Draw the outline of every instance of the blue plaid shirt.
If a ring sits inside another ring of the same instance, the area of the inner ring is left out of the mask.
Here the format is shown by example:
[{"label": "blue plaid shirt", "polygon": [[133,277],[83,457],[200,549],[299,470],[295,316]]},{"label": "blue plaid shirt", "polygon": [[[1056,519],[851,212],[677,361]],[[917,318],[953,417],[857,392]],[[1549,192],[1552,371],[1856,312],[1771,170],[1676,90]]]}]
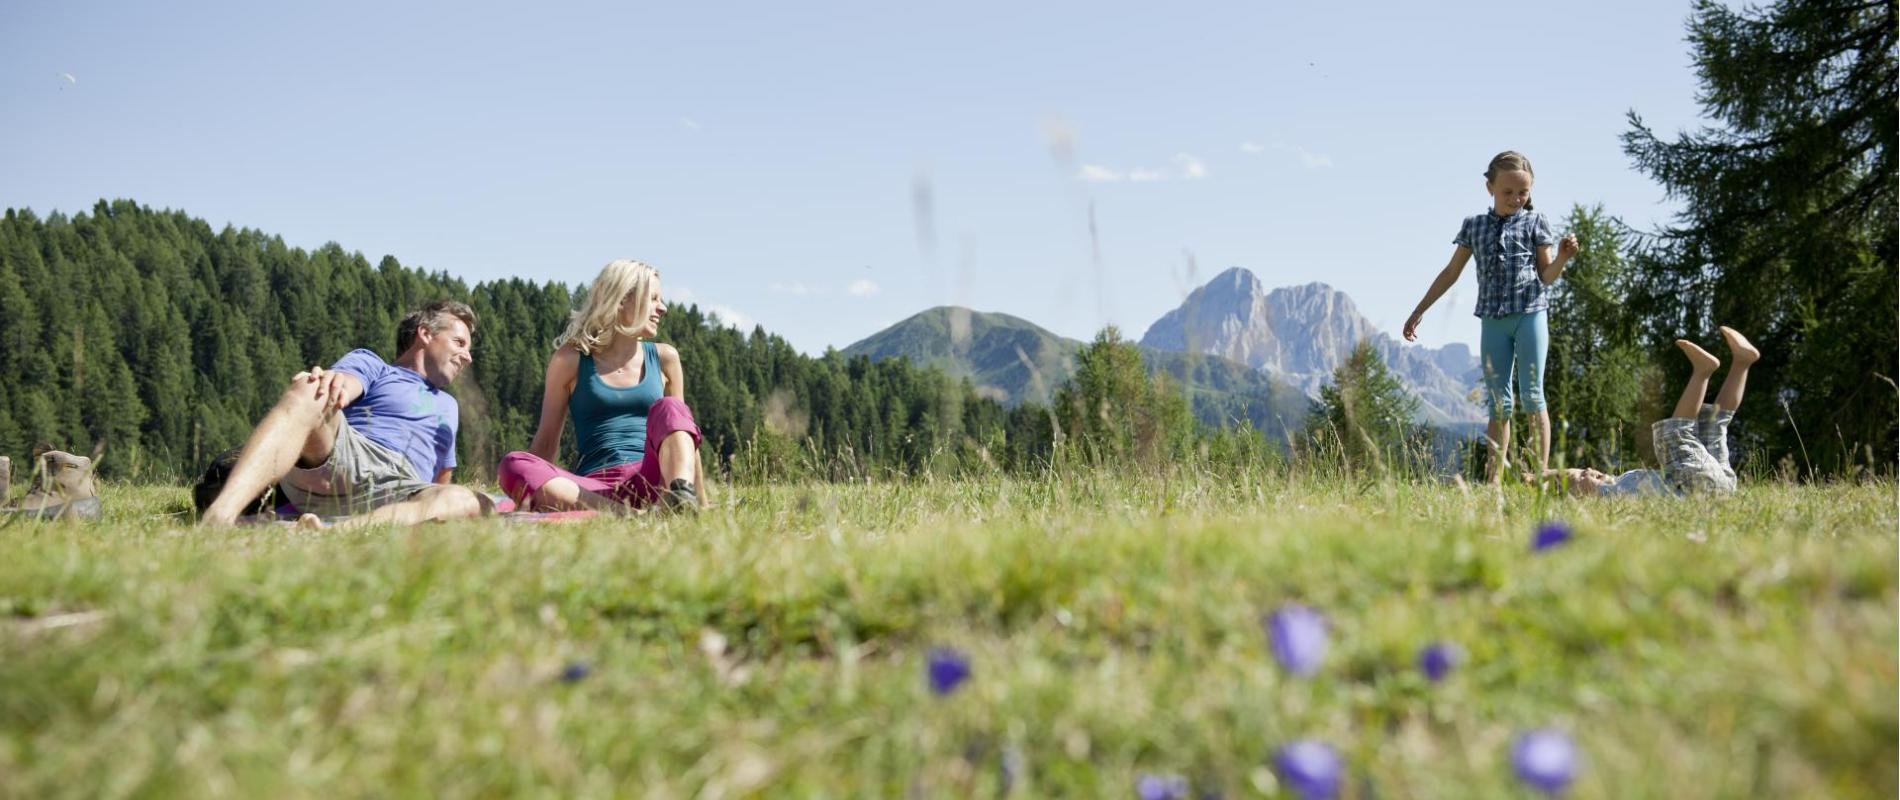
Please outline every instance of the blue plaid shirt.
[{"label": "blue plaid shirt", "polygon": [[1494,211],[1488,210],[1483,214],[1467,217],[1453,242],[1472,251],[1480,287],[1474,315],[1485,318],[1499,318],[1510,314],[1527,313],[1548,308],[1546,286],[1537,274],[1535,248],[1553,245],[1555,239],[1548,219],[1539,212],[1524,210],[1507,217],[1498,216]]}]

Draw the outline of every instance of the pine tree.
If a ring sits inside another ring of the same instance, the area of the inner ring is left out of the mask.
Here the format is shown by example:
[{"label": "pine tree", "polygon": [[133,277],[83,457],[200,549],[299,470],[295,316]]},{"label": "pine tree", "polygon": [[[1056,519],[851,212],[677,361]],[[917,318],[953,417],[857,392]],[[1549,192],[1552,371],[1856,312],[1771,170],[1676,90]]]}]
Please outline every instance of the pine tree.
[{"label": "pine tree", "polygon": [[1640,321],[1628,307],[1630,263],[1623,255],[1631,234],[1599,206],[1588,208],[1578,205],[1572,208],[1564,227],[1578,238],[1581,250],[1569,264],[1562,279],[1550,287],[1549,321],[1550,343],[1544,386],[1553,426],[1553,467],[1568,464],[1587,465],[1609,470],[1636,460],[1655,412],[1644,405],[1646,388],[1652,396],[1659,378],[1641,341]]},{"label": "pine tree", "polygon": [[1068,445],[1096,463],[1131,463],[1156,468],[1185,454],[1194,435],[1194,421],[1186,399],[1165,373],[1151,377],[1138,347],[1112,325],[1101,330],[1093,341],[1076,353],[1076,369],[1069,383],[1058,389],[1053,405]]},{"label": "pine tree", "polygon": [[[1644,243],[1634,301],[1659,352],[1677,336],[1714,343],[1714,325],[1726,324],[1747,333],[1765,354],[1753,370],[1735,430],[1747,440],[1761,442],[1770,458],[1830,472],[1860,463],[1890,473],[1896,462],[1896,403],[1893,356],[1896,351],[1896,175],[1892,152],[1896,137],[1896,5],[1890,0],[1787,0],[1735,10],[1712,0],[1699,0],[1688,25],[1703,109],[1721,125],[1661,140],[1632,111],[1623,146],[1638,168],[1657,178],[1685,207],[1673,225]],[[1684,376],[1683,359],[1664,359],[1673,386]]]},{"label": "pine tree", "polygon": [[1428,430],[1414,422],[1421,404],[1392,373],[1370,341],[1361,341],[1335,371],[1332,383],[1321,388],[1320,399],[1313,401],[1303,433],[1305,449],[1310,453],[1337,454],[1349,468],[1389,470],[1412,467],[1412,454],[1420,448],[1418,438]]}]

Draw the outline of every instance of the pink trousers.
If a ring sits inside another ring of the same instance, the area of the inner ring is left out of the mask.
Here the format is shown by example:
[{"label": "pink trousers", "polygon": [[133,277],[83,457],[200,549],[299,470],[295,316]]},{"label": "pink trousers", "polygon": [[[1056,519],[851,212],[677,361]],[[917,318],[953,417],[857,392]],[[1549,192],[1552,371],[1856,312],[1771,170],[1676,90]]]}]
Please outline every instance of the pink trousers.
[{"label": "pink trousers", "polygon": [[701,433],[690,410],[680,398],[662,396],[648,411],[644,457],[640,461],[610,466],[582,476],[557,467],[533,453],[518,450],[505,455],[497,469],[497,477],[503,491],[525,508],[530,497],[549,481],[558,477],[573,481],[582,489],[614,499],[634,507],[642,507],[655,501],[664,487],[659,460],[660,447],[665,438],[675,432],[688,432],[696,448],[701,439]]}]

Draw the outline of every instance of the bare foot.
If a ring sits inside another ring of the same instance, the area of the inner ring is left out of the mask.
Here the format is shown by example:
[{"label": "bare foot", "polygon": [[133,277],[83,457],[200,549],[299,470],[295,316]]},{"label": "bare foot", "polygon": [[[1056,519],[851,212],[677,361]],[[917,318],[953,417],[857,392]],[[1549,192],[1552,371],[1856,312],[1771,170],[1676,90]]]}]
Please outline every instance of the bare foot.
[{"label": "bare foot", "polygon": [[1745,366],[1751,364],[1759,359],[1761,355],[1759,350],[1746,338],[1739,332],[1732,328],[1723,325],[1718,328],[1730,351],[1733,364],[1737,366]]},{"label": "bare foot", "polygon": [[1691,341],[1684,339],[1678,339],[1675,343],[1685,354],[1691,362],[1693,371],[1697,374],[1705,375],[1710,374],[1720,367],[1720,361],[1711,354]]},{"label": "bare foot", "polygon": [[296,528],[303,530],[316,530],[322,527],[321,519],[316,515],[312,513],[303,513],[296,522]]}]

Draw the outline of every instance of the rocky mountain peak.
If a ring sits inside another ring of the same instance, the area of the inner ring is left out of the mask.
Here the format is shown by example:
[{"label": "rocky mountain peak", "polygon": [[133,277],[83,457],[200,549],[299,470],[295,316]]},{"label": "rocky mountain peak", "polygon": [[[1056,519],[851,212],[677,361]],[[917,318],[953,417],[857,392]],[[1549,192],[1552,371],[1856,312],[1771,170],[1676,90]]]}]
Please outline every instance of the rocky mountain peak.
[{"label": "rocky mountain peak", "polygon": [[1349,295],[1322,282],[1266,290],[1257,276],[1245,268],[1233,267],[1193,291],[1182,304],[1151,325],[1140,344],[1157,349],[1209,353],[1231,359],[1283,379],[1313,394],[1330,380],[1332,373],[1358,343],[1371,340],[1388,364],[1423,402],[1427,417],[1438,422],[1469,422],[1478,418],[1478,409],[1467,400],[1476,363],[1467,346],[1458,343],[1436,350],[1404,345],[1381,332],[1359,312]]},{"label": "rocky mountain peak", "polygon": [[1226,295],[1250,297],[1264,293],[1264,284],[1253,272],[1241,267],[1230,267],[1210,280],[1202,289],[1212,293]]}]

